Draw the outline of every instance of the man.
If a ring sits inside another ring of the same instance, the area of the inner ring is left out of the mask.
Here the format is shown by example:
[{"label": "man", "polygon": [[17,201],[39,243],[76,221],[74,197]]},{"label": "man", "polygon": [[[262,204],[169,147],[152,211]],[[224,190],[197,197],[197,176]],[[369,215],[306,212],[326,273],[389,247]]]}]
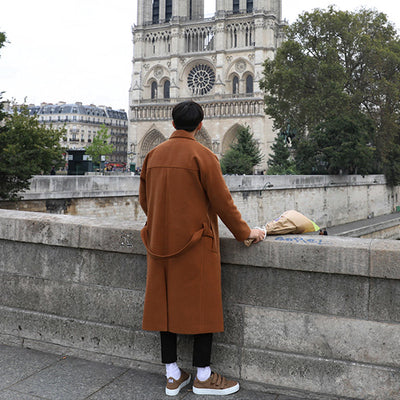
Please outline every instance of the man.
[{"label": "man", "polygon": [[193,384],[193,392],[197,394],[222,395],[233,393],[239,390],[239,384],[211,371],[210,366],[212,333],[224,331],[221,289],[221,272],[218,227],[218,215],[238,241],[254,239],[253,244],[264,239],[264,231],[250,228],[243,220],[233,201],[222,175],[218,159],[210,150],[196,141],[194,136],[201,128],[204,115],[200,105],[190,100],[176,105],[172,111],[173,125],[176,130],[169,139],[149,152],[143,164],[140,180],[140,203],[147,217],[147,222],[141,233],[143,241],[147,249],[147,279],[143,318],[143,330],[160,331],[162,361],[166,366],[167,383],[166,395],[175,395],[190,382],[191,376],[177,366],[177,334],[194,335],[193,366],[197,367],[197,374]]}]

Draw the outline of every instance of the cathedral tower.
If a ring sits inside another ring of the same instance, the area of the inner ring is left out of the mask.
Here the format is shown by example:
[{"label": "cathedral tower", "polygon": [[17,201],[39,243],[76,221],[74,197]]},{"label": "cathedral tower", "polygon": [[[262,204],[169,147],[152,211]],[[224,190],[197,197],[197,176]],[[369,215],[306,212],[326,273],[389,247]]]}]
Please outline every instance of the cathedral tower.
[{"label": "cathedral tower", "polygon": [[148,151],[168,138],[173,131],[171,123],[171,113],[174,105],[186,99],[192,99],[203,106],[205,113],[202,130],[196,138],[220,157],[224,154],[235,139],[239,126],[249,126],[265,156],[263,164],[257,167],[258,171],[265,170],[268,152],[274,139],[271,120],[264,113],[263,93],[260,89],[258,83],[262,76],[264,59],[273,59],[277,48],[283,39],[283,23],[281,19],[281,0],[216,0],[216,12],[212,18],[204,18],[204,0],[138,0],[138,13],[137,24],[133,29],[134,54],[129,103],[129,136],[128,161],[140,167]]}]

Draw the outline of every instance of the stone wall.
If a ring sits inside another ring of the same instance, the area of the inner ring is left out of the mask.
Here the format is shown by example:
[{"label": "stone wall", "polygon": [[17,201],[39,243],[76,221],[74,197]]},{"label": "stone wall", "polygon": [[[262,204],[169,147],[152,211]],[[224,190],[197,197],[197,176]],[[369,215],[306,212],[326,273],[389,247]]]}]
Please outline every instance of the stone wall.
[{"label": "stone wall", "polygon": [[[381,215],[389,214],[400,208],[400,187],[391,188],[387,186],[382,175],[360,176],[356,175],[340,176],[225,176],[225,179],[235,201],[245,220],[252,226],[263,224],[274,219],[287,209],[295,209],[309,217],[322,227],[329,227]],[[38,176],[33,178],[30,190],[24,194],[24,200],[17,203],[0,202],[0,208],[4,208],[85,216],[110,217],[119,217],[142,223],[146,220],[138,202],[139,176]]]},{"label": "stone wall", "polygon": [[[400,241],[355,239],[313,235],[297,236],[268,237],[264,242],[249,248],[229,237],[221,238],[223,295],[226,333],[215,335],[213,366],[222,373],[244,380],[243,385],[274,392],[279,387],[298,392],[305,390],[328,395],[370,400],[400,400]],[[121,365],[163,371],[159,363],[159,340],[157,334],[140,330],[146,271],[145,250],[139,235],[140,223],[125,221],[116,223],[95,218],[0,210],[0,342]],[[191,342],[186,336],[179,342],[181,364],[191,370]]]}]

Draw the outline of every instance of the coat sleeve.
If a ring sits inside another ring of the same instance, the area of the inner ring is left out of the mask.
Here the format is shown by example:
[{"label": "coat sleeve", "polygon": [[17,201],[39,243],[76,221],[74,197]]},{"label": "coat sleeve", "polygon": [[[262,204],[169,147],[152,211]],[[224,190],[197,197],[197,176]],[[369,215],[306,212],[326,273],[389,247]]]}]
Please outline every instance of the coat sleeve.
[{"label": "coat sleeve", "polygon": [[146,184],[147,164],[147,158],[146,158],[143,164],[142,169],[140,176],[139,197],[139,202],[145,214],[147,215],[147,203]]},{"label": "coat sleeve", "polygon": [[200,170],[202,184],[206,192],[212,207],[223,222],[238,241],[245,241],[249,236],[251,230],[247,223],[243,220],[239,211],[234,203],[230,192],[223,177],[218,159],[213,153],[207,159],[206,163]]}]

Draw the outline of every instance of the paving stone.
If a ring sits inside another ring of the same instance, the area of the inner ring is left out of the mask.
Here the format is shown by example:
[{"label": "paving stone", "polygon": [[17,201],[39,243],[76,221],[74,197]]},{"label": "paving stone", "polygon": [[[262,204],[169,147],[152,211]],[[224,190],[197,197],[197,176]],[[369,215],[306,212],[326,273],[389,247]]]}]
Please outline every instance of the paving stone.
[{"label": "paving stone", "polygon": [[14,391],[8,390],[0,391],[0,400],[39,400],[41,399],[45,400],[44,398],[36,397],[38,396],[33,396],[26,394]]},{"label": "paving stone", "polygon": [[126,372],[127,368],[121,368],[75,358],[65,358],[51,366],[38,372],[34,375],[19,383],[11,388],[19,392],[54,400],[75,400],[84,399],[109,383],[119,376]]},{"label": "paving stone", "polygon": [[[104,388],[90,396],[88,400],[147,400],[171,399],[171,397],[165,395],[165,388],[166,380],[163,375],[159,374],[150,373],[146,371],[136,370],[129,370]],[[183,388],[179,394],[173,398],[181,400],[187,393],[187,389]]]},{"label": "paving stone", "polygon": [[57,356],[32,350],[15,347],[0,345],[0,389],[5,389],[31,375],[36,372],[52,365],[58,361],[60,356]]}]

